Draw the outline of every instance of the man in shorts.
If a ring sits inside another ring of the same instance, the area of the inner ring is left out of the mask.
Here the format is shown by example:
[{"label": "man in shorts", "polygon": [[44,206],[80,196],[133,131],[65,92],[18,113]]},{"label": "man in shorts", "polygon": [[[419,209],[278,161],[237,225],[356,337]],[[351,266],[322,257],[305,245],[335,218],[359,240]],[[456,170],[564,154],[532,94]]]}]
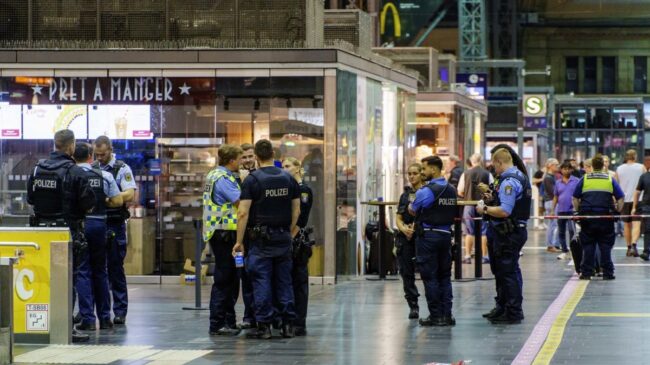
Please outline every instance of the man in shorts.
[{"label": "man in shorts", "polygon": [[[620,186],[625,194],[623,210],[621,212],[621,216],[630,215],[632,211],[634,195],[641,175],[647,171],[642,164],[636,162],[637,158],[637,152],[633,149],[629,149],[625,155],[625,163],[619,166],[616,171],[619,181]],[[621,219],[624,223],[624,235],[627,246],[627,252],[626,256],[631,257],[639,257],[636,244],[640,236],[640,219],[625,217]]]}]

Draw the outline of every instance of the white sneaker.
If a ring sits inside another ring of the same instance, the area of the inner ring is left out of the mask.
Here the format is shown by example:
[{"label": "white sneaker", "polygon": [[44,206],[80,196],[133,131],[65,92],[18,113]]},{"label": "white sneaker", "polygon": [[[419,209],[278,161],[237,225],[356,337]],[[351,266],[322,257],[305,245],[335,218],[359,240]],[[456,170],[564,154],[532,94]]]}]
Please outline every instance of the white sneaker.
[{"label": "white sneaker", "polygon": [[565,253],[563,253],[557,256],[558,261],[559,260],[565,260],[567,258],[567,254]]}]

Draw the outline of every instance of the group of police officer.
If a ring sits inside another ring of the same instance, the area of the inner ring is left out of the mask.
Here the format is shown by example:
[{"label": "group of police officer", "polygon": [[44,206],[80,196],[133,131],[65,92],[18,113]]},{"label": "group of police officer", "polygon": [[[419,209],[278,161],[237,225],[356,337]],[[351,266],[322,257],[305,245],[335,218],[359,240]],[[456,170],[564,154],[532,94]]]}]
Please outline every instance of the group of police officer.
[{"label": "group of police officer", "polygon": [[[103,136],[97,138],[92,145],[85,143],[76,143],[73,131],[60,129],[54,136],[55,149],[48,158],[38,162],[28,180],[27,191],[27,201],[33,208],[34,215],[29,219],[32,227],[68,227],[73,243],[73,277],[75,296],[78,300],[78,313],[73,320],[77,325],[73,332],[73,342],[88,342],[89,336],[76,330],[95,331],[98,317],[100,329],[106,329],[125,324],[128,306],[127,284],[123,266],[126,253],[126,219],[130,218],[125,204],[133,200],[136,186],[130,167],[123,162],[115,159],[110,138]],[[114,316],[111,320],[111,298]],[[93,156],[97,159],[94,163]]]},{"label": "group of police officer", "polygon": [[[238,335],[242,329],[247,330],[246,336],[250,338],[271,339],[272,327],[279,328],[283,337],[305,336],[308,292],[308,273],[307,266],[313,242],[309,239],[308,218],[313,199],[312,191],[302,180],[302,171],[300,161],[288,157],[282,162],[274,160],[274,150],[270,141],[263,139],[256,142],[255,146],[245,144],[241,146],[223,145],[218,148],[219,166],[208,173],[203,197],[203,239],[208,243],[215,258],[214,280],[210,302],[210,335]],[[239,294],[240,280],[245,308],[243,323],[236,325],[235,307]]]},{"label": "group of police officer", "polygon": [[[410,186],[401,197],[397,213],[397,254],[404,285],[405,297],[410,308],[409,319],[419,319],[418,292],[415,283],[415,267],[419,270],[424,287],[429,316],[418,320],[421,326],[454,326],[456,322],[452,314],[453,297],[451,280],[452,248],[452,230],[455,220],[460,218],[456,189],[443,178],[443,161],[437,156],[428,156],[419,163],[410,165],[407,171]],[[483,193],[484,199],[477,202],[476,211],[488,221],[487,235],[491,269],[496,279],[496,306],[483,316],[494,324],[517,324],[524,318],[522,307],[522,293],[523,283],[519,262],[519,253],[527,239],[526,225],[528,220],[532,193],[525,167],[517,154],[508,145],[498,145],[492,151],[492,162],[497,174],[497,179],[493,187],[484,186],[478,187]]]}]

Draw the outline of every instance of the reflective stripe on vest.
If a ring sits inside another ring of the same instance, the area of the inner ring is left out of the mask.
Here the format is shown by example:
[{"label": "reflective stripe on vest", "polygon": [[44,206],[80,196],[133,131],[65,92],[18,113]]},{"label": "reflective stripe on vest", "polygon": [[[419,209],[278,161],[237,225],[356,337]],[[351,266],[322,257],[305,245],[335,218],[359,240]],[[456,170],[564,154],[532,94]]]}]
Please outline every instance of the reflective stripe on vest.
[{"label": "reflective stripe on vest", "polygon": [[582,192],[601,192],[613,194],[613,184],[612,179],[608,174],[596,172],[589,174],[585,175],[583,183],[583,187]]},{"label": "reflective stripe on vest", "polygon": [[237,208],[230,202],[220,205],[216,204],[212,198],[213,194],[214,184],[220,179],[225,177],[238,186],[235,177],[218,168],[209,172],[206,178],[206,184],[203,195],[203,237],[204,241],[209,241],[216,230],[222,230],[235,231],[237,228]]}]

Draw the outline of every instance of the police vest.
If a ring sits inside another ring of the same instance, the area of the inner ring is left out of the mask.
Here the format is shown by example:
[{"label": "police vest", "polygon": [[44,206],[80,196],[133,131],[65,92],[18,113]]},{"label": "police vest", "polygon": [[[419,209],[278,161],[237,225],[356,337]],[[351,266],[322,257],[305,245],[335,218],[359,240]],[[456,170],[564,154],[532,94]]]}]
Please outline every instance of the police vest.
[{"label": "police vest", "polygon": [[[530,217],[530,213],[532,198],[532,189],[527,177],[514,173],[503,173],[495,184],[495,191],[498,192],[501,184],[508,178],[512,178],[518,181],[522,187],[523,190],[520,197],[515,199],[515,204],[509,217],[521,221],[527,221]],[[501,221],[504,220],[500,218],[490,217],[490,220],[495,221]],[[500,205],[500,201],[495,202]]]},{"label": "police vest", "polygon": [[70,212],[70,199],[67,185],[68,185],[71,178],[68,171],[76,164],[71,160],[40,160],[34,170],[32,184],[29,188],[32,189],[34,205],[33,209],[37,218],[49,220],[64,219]]},{"label": "police vest", "polygon": [[612,179],[606,172],[594,172],[584,176],[582,190],[582,196],[580,203],[579,211],[582,213],[611,213],[614,209],[612,196],[614,189]]},{"label": "police vest", "polygon": [[[112,221],[124,221],[130,217],[130,213],[126,207],[126,202],[121,207],[113,208],[106,207],[105,210],[106,210],[107,220]],[[118,181],[117,178],[119,172],[126,164],[120,160],[116,160],[110,172],[113,176],[116,182]],[[92,165],[93,168],[100,168],[99,162],[95,161]],[[122,192],[121,184],[117,183],[118,189]]]},{"label": "police vest", "polygon": [[204,241],[209,241],[213,235],[214,231],[219,230],[224,230],[233,231],[237,230],[237,207],[231,202],[227,202],[221,206],[213,201],[213,191],[215,183],[222,178],[226,178],[236,184],[236,178],[221,169],[214,169],[207,174],[203,197],[203,237]]},{"label": "police vest", "polygon": [[458,216],[457,195],[456,189],[452,185],[448,183],[444,185],[440,184],[432,183],[423,187],[430,189],[434,196],[434,202],[430,207],[422,208],[418,215],[418,222],[426,224],[429,226],[437,226],[450,225],[454,224],[454,219]]},{"label": "police vest", "polygon": [[106,199],[107,197],[104,191],[104,179],[101,170],[97,169],[86,170],[82,168],[85,177],[88,181],[89,186],[93,191],[95,195],[96,201],[95,206],[92,212],[89,216],[105,218],[107,209],[106,204]]},{"label": "police vest", "polygon": [[408,207],[410,203],[412,203],[415,199],[415,191],[410,187],[405,187],[404,192],[400,197],[399,203],[398,205],[397,212],[402,218],[403,224],[411,224],[415,221],[415,217],[411,215],[408,211]]},{"label": "police vest", "polygon": [[291,224],[292,213],[292,205],[290,193],[291,181],[292,177],[287,173],[276,167],[274,167],[279,173],[275,174],[271,174],[265,171],[272,168],[262,168],[251,173],[251,176],[257,180],[260,190],[260,195],[259,200],[254,200],[251,208],[253,225],[272,227],[280,227],[289,228]]}]

